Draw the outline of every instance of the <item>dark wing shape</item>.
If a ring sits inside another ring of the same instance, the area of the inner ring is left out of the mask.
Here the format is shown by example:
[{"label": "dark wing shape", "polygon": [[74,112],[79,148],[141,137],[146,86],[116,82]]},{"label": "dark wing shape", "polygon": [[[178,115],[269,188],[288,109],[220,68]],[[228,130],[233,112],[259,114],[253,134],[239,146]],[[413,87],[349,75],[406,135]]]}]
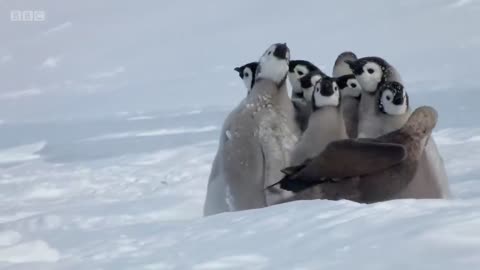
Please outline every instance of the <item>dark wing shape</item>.
[{"label": "dark wing shape", "polygon": [[309,182],[298,180],[293,180],[287,177],[286,177],[279,182],[280,188],[289,191],[296,193],[297,193],[322,183],[322,181],[316,182]]},{"label": "dark wing shape", "polygon": [[[293,166],[282,169],[281,172],[285,174],[285,177],[281,180],[271,185],[266,187],[266,189],[269,189],[279,184],[281,188],[286,190],[293,191],[292,189],[299,190],[294,192],[297,192],[302,190],[306,188],[295,188],[293,185],[290,189],[288,186],[282,186],[284,182],[285,183],[286,183],[285,179],[289,178],[290,176],[294,175],[302,170],[306,166],[309,161],[310,160],[306,160],[304,163],[297,166]],[[295,183],[292,184],[295,185]]]},{"label": "dark wing shape", "polygon": [[295,166],[288,167],[281,170],[281,172],[287,175],[293,175],[297,173],[302,170],[302,169],[306,167],[306,165],[312,160],[306,160],[305,162],[299,165]]},{"label": "dark wing shape", "polygon": [[330,178],[334,179],[352,177],[372,174],[378,171],[384,170],[399,163],[405,159],[406,155],[406,150],[401,144],[386,143],[373,139],[348,139],[333,142],[328,145],[323,152],[316,157],[298,166],[286,168],[282,171],[287,174],[279,183],[283,189],[297,192],[317,184],[324,182]]},{"label": "dark wing shape", "polygon": [[332,142],[328,145],[323,152],[312,160],[298,175],[301,176],[311,178],[312,176],[316,178],[341,178],[359,176],[370,174],[383,170],[399,163],[406,158],[406,150],[402,145],[398,144],[387,143],[371,139],[367,140],[362,140],[349,139]]}]

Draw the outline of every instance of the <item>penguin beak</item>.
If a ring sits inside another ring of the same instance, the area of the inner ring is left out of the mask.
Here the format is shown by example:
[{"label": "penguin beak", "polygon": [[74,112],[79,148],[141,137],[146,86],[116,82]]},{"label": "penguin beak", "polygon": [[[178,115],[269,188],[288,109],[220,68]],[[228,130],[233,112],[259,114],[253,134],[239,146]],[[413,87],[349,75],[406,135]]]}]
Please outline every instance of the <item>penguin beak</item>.
[{"label": "penguin beak", "polygon": [[233,70],[237,72],[238,72],[239,77],[242,79],[243,79],[243,73],[241,67],[237,67]]},{"label": "penguin beak", "polygon": [[296,65],[297,64],[295,60],[293,60],[289,62],[289,72],[293,72]]},{"label": "penguin beak", "polygon": [[344,62],[349,65],[350,68],[355,75],[361,75],[363,72],[362,65],[358,62],[360,61],[345,60]]},{"label": "penguin beak", "polygon": [[404,100],[404,96],[402,94],[399,94],[395,95],[392,102],[393,104],[398,106],[399,105],[403,104]]},{"label": "penguin beak", "polygon": [[288,60],[289,57],[287,57],[289,54],[289,49],[286,43],[282,43],[284,44],[279,44],[277,45],[273,54],[276,57],[280,59],[284,59]]}]

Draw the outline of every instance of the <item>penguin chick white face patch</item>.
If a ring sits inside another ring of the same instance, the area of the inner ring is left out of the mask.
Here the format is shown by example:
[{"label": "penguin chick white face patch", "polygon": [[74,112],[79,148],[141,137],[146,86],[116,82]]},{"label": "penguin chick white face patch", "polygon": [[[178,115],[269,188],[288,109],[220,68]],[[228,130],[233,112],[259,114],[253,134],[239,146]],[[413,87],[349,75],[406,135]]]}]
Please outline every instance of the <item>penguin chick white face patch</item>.
[{"label": "penguin chick white face patch", "polygon": [[342,96],[348,96],[358,98],[361,94],[362,89],[359,83],[355,78],[352,78],[347,80],[347,85],[341,92]]},{"label": "penguin chick white face patch", "polygon": [[340,97],[339,88],[336,82],[332,82],[331,84],[327,86],[329,88],[321,88],[326,86],[322,84],[320,80],[315,86],[313,96],[315,103],[315,107],[318,108],[328,106],[338,106],[340,102]]},{"label": "penguin chick white face patch", "polygon": [[362,88],[364,90],[368,92],[372,93],[376,91],[379,83],[381,82],[383,74],[383,71],[380,65],[376,63],[372,62],[367,62],[363,67],[363,71],[361,75],[357,75],[356,77]]},{"label": "penguin chick white face patch", "polygon": [[310,78],[311,84],[311,86],[307,88],[303,88],[303,95],[306,101],[311,102],[314,89],[315,85],[322,79],[321,75],[315,75]]},{"label": "penguin chick white face patch", "polygon": [[381,108],[383,112],[389,115],[402,115],[406,113],[408,109],[407,97],[404,91],[398,92],[395,91],[391,89],[385,89],[382,93],[380,101]]},{"label": "penguin chick white face patch", "polygon": [[289,71],[288,76],[290,82],[292,86],[292,89],[297,90],[301,89],[301,86],[299,80],[305,76],[309,71],[307,67],[303,65],[299,64],[294,67],[293,71]]},{"label": "penguin chick white face patch", "polygon": [[275,48],[276,50],[276,45],[272,45],[263,55],[260,59],[258,69],[257,79],[258,78],[268,79],[273,81],[278,84],[284,80],[287,75],[289,68],[288,61],[289,63],[289,53],[287,53],[286,59],[281,59],[277,58],[274,54]]},{"label": "penguin chick white face patch", "polygon": [[250,91],[252,87],[253,74],[252,70],[248,67],[246,67],[243,72],[243,81],[245,85],[246,88]]},{"label": "penguin chick white face patch", "polygon": [[293,72],[290,72],[298,79],[299,79],[303,77],[309,72],[307,67],[303,65],[296,65]]}]

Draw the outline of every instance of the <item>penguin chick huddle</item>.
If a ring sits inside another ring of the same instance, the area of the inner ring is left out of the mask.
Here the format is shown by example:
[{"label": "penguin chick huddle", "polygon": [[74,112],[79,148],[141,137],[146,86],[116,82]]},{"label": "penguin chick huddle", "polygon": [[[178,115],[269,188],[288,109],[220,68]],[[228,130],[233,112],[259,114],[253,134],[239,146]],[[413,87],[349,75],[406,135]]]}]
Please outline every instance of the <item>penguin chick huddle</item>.
[{"label": "penguin chick huddle", "polygon": [[[412,110],[407,93],[400,75],[396,68],[380,57],[367,57],[359,58],[352,52],[343,52],[336,58],[331,77],[308,60],[291,60],[289,47],[284,43],[276,43],[267,48],[258,61],[248,63],[235,69],[247,88],[247,95],[228,115],[222,127],[218,150],[212,165],[204,208],[204,215],[258,208],[296,200],[326,199],[331,200],[346,199],[361,203],[370,203],[403,198],[448,198],[450,194],[448,179],[443,162],[431,133],[437,122],[437,113],[433,107],[423,106]],[[291,99],[288,93],[287,80],[291,86]]]}]

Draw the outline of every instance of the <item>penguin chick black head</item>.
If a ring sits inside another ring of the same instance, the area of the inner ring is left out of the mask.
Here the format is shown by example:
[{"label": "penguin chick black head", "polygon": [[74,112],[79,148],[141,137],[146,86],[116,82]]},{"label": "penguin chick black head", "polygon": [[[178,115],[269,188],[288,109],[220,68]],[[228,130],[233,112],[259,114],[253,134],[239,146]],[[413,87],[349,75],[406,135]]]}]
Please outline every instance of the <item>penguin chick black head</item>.
[{"label": "penguin chick black head", "polygon": [[293,95],[303,95],[300,83],[300,79],[302,78],[311,72],[319,70],[320,69],[310,62],[305,60],[291,60],[289,66],[289,71],[288,76],[290,83],[292,86]]},{"label": "penguin chick black head", "polygon": [[261,79],[268,79],[274,81],[277,85],[281,85],[285,82],[287,74],[289,69],[290,53],[289,49],[286,43],[277,43],[270,46],[264,53],[261,57],[258,64],[256,72],[256,80]]},{"label": "penguin chick black head", "polygon": [[408,96],[402,84],[398,82],[386,82],[381,84],[379,88],[380,94],[378,102],[379,109],[382,113],[390,115],[402,115],[406,113],[409,109],[409,103]]},{"label": "penguin chick black head", "polygon": [[243,81],[248,91],[250,91],[253,87],[255,81],[255,77],[256,71],[258,64],[258,62],[251,62],[239,67],[236,67],[234,70],[238,72],[240,77]]},{"label": "penguin chick black head", "polygon": [[401,81],[400,76],[394,67],[390,65],[387,61],[379,57],[364,57],[355,61],[347,60],[344,61],[348,64],[356,78],[360,84],[363,90],[369,93],[375,93],[380,83],[388,81]]},{"label": "penguin chick black head", "polygon": [[[314,90],[314,87],[317,82],[323,78],[328,76],[320,70],[319,69],[310,72],[304,76],[299,79],[300,85],[300,89],[302,90],[301,95],[306,101],[311,101],[312,94]],[[295,91],[294,94],[295,96]]]},{"label": "penguin chick black head", "polygon": [[333,106],[335,107],[339,106],[340,102],[340,97],[339,88],[334,78],[326,77],[320,80],[315,84],[314,89],[312,96],[312,100],[313,112],[323,107],[329,106]]},{"label": "penguin chick black head", "polygon": [[336,78],[336,81],[340,90],[341,96],[344,97],[349,97],[360,98],[362,89],[356,78],[354,74],[348,74],[350,75],[346,75]]}]

